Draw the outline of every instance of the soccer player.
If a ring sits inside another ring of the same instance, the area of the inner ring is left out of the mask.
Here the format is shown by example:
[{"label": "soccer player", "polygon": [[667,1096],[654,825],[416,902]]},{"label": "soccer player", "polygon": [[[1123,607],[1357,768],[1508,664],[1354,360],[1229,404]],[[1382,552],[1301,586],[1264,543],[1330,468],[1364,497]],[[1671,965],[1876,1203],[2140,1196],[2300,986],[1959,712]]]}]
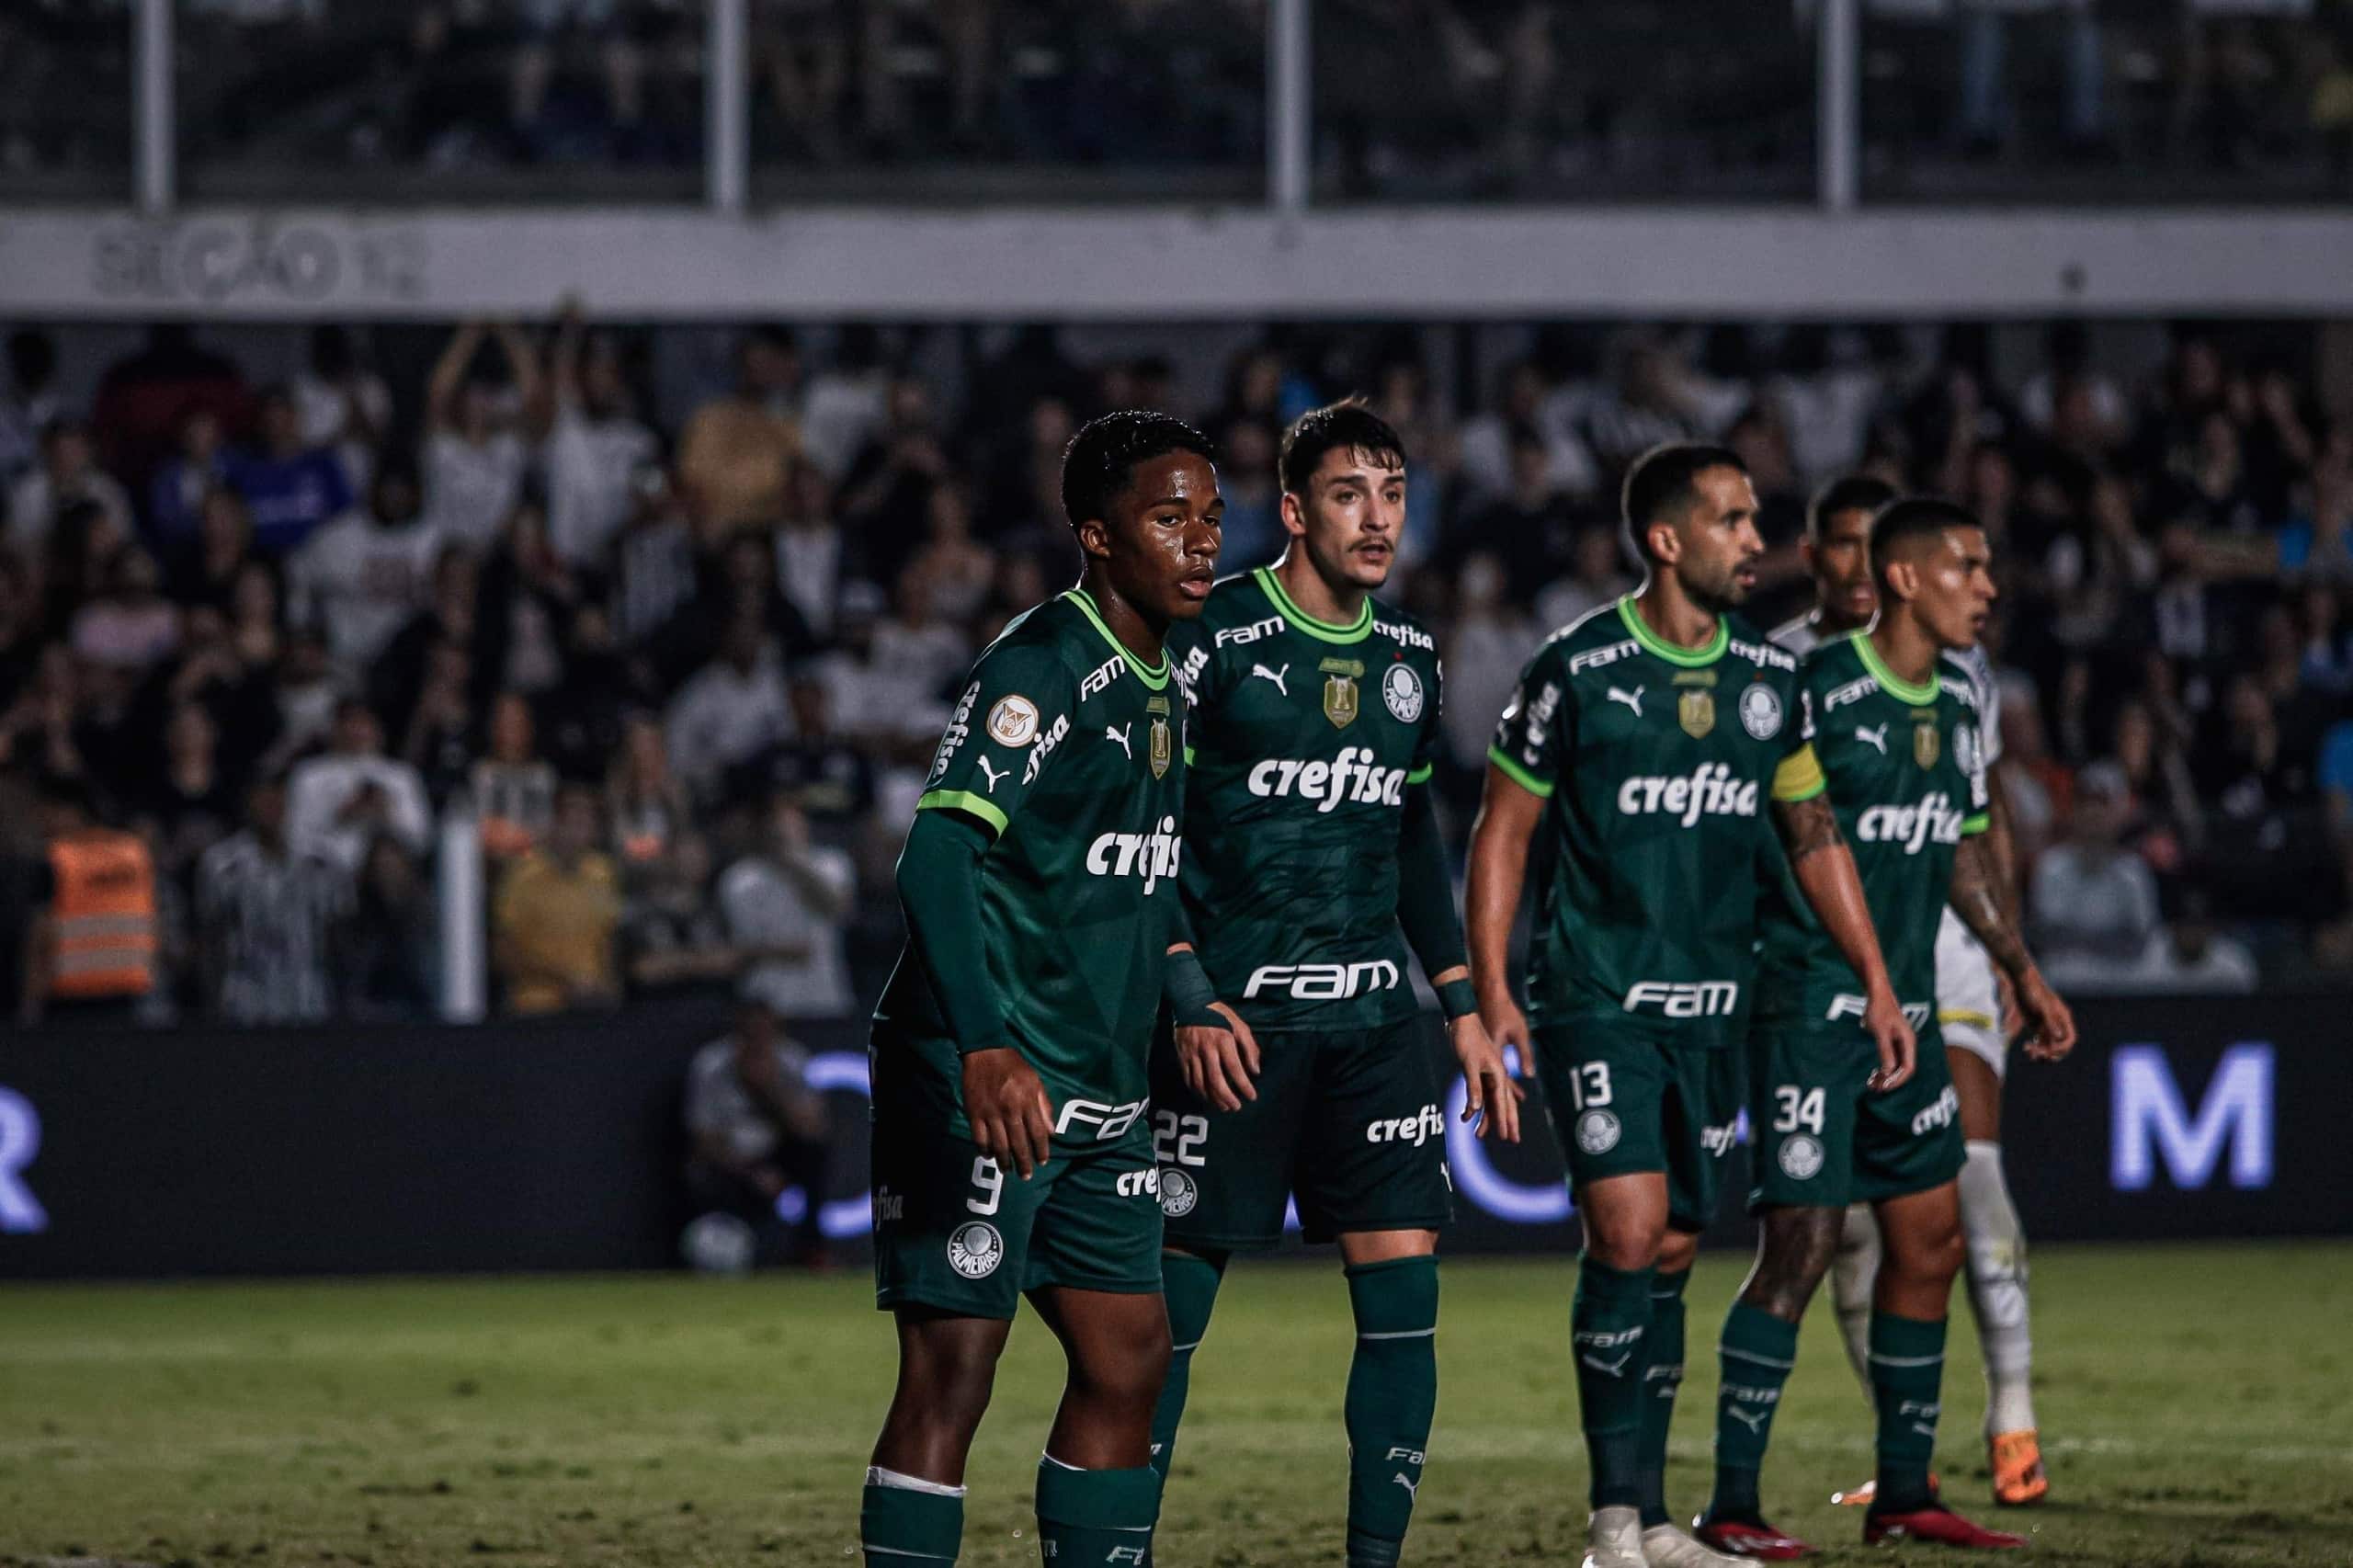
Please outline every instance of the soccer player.
[{"label": "soccer player", "polygon": [[[1864,1026],[1884,1083],[1909,1075],[1913,1043],[1873,935],[1858,877],[1802,737],[1795,659],[1731,614],[1751,591],[1760,553],[1755,490],[1738,455],[1712,446],[1674,443],[1643,455],[1623,483],[1624,519],[1649,571],[1643,588],[1557,632],[1532,659],[1498,727],[1472,844],[1466,914],[1481,1016],[1496,1046],[1532,1051],[1586,1233],[1572,1317],[1572,1346],[1592,1479],[1587,1568],[1722,1564],[1726,1561],[1671,1524],[1663,1495],[1666,1434],[1683,1370],[1684,1288],[1733,1136],[1742,1081],[1736,1048],[1755,972],[1759,866],[1771,866],[1762,819],[1770,814],[1803,895],[1859,976]],[[1525,1016],[1514,998],[1506,960],[1530,839],[1544,826]]]},{"label": "soccer player", "polygon": [[[2013,1012],[1991,959],[1958,915],[1949,907],[1941,915],[1937,941],[1937,1007],[1948,1063],[1960,1099],[1965,1150],[1959,1191],[1966,1253],[1964,1270],[1988,1385],[1985,1428],[1995,1499],[2011,1506],[2037,1502],[2048,1492],[2030,1389],[2031,1355],[2023,1229],[2004,1176],[2000,1141],[2001,1090]],[[1859,474],[1832,481],[1813,498],[1802,549],[1816,583],[1816,608],[1774,631],[1773,641],[1802,657],[1827,639],[1863,628],[1877,607],[1867,550],[1871,518],[1896,493],[1881,481]],[[2014,843],[2006,796],[1994,767],[2001,756],[2000,696],[1982,647],[1948,653],[1977,699],[1977,727],[1988,795],[1987,846],[1998,868],[1996,889],[2011,924],[2018,926]],[[1850,1204],[1831,1272],[1832,1299],[1851,1362],[1869,1397],[1868,1329],[1880,1251],[1878,1228],[1869,1204]],[[1869,1483],[1838,1494],[1841,1502],[1867,1506],[1875,1488]]]},{"label": "soccer player", "polygon": [[897,873],[911,938],[878,1006],[873,1031],[873,1168],[878,1304],[897,1316],[898,1382],[863,1491],[861,1537],[870,1568],[955,1561],[961,1540],[964,1466],[1019,1299],[1025,1293],[1065,1348],[1070,1377],[1037,1475],[1036,1502],[1042,1556],[1059,1566],[1148,1562],[1161,1482],[1150,1464],[1151,1417],[1170,1353],[1161,1288],[1161,1222],[1146,1108],[1148,1055],[1175,920],[1184,778],[1182,700],[1162,647],[1170,624],[1199,614],[1212,583],[1222,506],[1207,439],[1181,422],[1154,414],[1115,413],[1086,425],[1064,453],[1063,501],[1086,562],[1079,585],[1024,613],[980,656],[939,746]]},{"label": "soccer player", "polygon": [[1763,1522],[1757,1483],[1774,1413],[1797,1349],[1799,1316],[1829,1267],[1850,1200],[1872,1205],[1883,1247],[1867,1335],[1878,1435],[1876,1494],[1865,1517],[1865,1542],[1911,1538],[1984,1550],[2024,1547],[2024,1538],[1978,1528],[1941,1506],[1929,1473],[1939,1401],[1948,1299],[1964,1253],[1956,1178],[1964,1165],[1960,1105],[1936,1025],[1937,922],[1949,903],[2011,977],[2032,1056],[2053,1061],[2073,1047],[2075,1023],[2029,960],[1996,886],[2001,871],[1990,846],[1978,698],[1967,681],[1944,678],[1945,653],[1975,646],[1995,594],[1984,532],[1967,510],[1944,500],[1909,497],[1877,512],[1868,545],[1881,608],[1870,628],[1822,644],[1799,672],[1810,746],[1841,832],[1853,841],[1871,914],[1904,1007],[1920,1032],[1918,1071],[1893,1090],[1871,1082],[1870,1051],[1851,1021],[1862,1006],[1852,968],[1805,909],[1768,903],[1748,1059],[1760,1254],[1722,1331],[1716,1488],[1700,1536],[1743,1554],[1784,1561],[1806,1549]]},{"label": "soccer player", "polygon": [[1167,1473],[1196,1353],[1230,1255],[1276,1244],[1293,1193],[1307,1239],[1338,1242],[1358,1333],[1344,1410],[1351,1461],[1346,1560],[1350,1568],[1397,1564],[1420,1482],[1436,1396],[1437,1240],[1450,1213],[1442,1112],[1406,964],[1410,944],[1439,996],[1467,1085],[1466,1114],[1516,1141],[1518,1093],[1477,1017],[1445,849],[1429,796],[1442,682],[1434,640],[1406,614],[1371,597],[1389,576],[1404,523],[1407,474],[1403,441],[1381,418],[1352,401],[1304,414],[1283,437],[1279,464],[1288,549],[1277,564],[1218,583],[1200,619],[1173,634],[1170,651],[1190,703],[1184,906],[1199,944],[1170,955],[1174,1036],[1154,1052],[1153,1116],[1168,1245],[1163,1260],[1175,1357],[1154,1423],[1154,1466]]}]

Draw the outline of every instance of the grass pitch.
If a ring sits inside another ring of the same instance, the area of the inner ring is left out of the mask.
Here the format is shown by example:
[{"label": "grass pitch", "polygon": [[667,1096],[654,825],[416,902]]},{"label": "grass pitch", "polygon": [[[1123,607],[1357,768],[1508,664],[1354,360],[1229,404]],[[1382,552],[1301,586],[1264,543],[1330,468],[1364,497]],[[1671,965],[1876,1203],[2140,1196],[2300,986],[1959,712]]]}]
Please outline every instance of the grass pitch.
[{"label": "grass pitch", "polygon": [[[0,1290],[0,1563],[89,1557],[151,1564],[584,1565],[854,1564],[860,1468],[888,1393],[892,1338],[859,1275],[722,1283],[673,1278]],[[1999,1522],[2033,1531],[2039,1562],[2158,1568],[2353,1562],[2353,1245],[2043,1249],[2034,1278],[2040,1395],[2054,1501]],[[1351,1335],[1336,1262],[1236,1266],[1202,1354],[1157,1553],[1172,1568],[1275,1568],[1337,1562],[1345,1476],[1338,1412]],[[1440,1413],[1408,1561],[1457,1568],[1577,1562],[1586,1485],[1565,1350],[1570,1264],[1461,1260],[1445,1269]],[[1778,1423],[1766,1485],[1772,1517],[1840,1561],[1863,1561],[1858,1517],[1826,1497],[1869,1472],[1870,1429],[1826,1310],[1816,1309]],[[1031,1564],[1030,1478],[1061,1375],[1052,1342],[1031,1319],[1017,1330],[973,1462],[964,1562]],[[1704,1500],[1714,1384],[1713,1335],[1742,1265],[1722,1254],[1703,1257],[1691,1294],[1691,1365],[1674,1443],[1671,1502],[1687,1515]],[[1978,1425],[1983,1404],[1973,1335],[1958,1301],[1939,1460],[1949,1498],[1989,1516]]]}]

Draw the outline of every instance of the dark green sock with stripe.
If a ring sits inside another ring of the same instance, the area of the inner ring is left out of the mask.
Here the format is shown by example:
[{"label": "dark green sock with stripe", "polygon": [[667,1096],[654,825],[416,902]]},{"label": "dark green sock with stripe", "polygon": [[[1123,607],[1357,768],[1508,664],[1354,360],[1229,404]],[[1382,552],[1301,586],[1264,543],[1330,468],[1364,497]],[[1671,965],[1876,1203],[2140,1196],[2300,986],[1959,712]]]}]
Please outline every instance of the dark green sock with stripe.
[{"label": "dark green sock with stripe", "polygon": [[1638,1506],[1643,1373],[1647,1363],[1645,1345],[1651,1312],[1651,1268],[1621,1272],[1586,1254],[1582,1257],[1573,1308],[1572,1350],[1591,1476],[1590,1498],[1593,1507]]},{"label": "dark green sock with stripe", "polygon": [[1435,1339],[1438,1296],[1437,1258],[1424,1255],[1350,1267],[1345,1270],[1358,1336],[1345,1398],[1345,1420],[1350,1449],[1350,1479],[1346,1555],[1347,1568],[1391,1568],[1399,1562],[1421,1479],[1437,1393]]},{"label": "dark green sock with stripe", "polygon": [[1720,1341],[1720,1384],[1715,1442],[1715,1481],[1708,1517],[1760,1523],[1759,1478],[1772,1423],[1787,1379],[1794,1366],[1799,1326],[1737,1299],[1728,1312]]},{"label": "dark green sock with stripe", "polygon": [[1940,1403],[1940,1388],[1947,1328],[1946,1320],[1927,1321],[1905,1318],[1875,1307],[1870,1320],[1869,1343],[1874,1402],[1877,1409],[1877,1485],[1871,1511],[1883,1514],[1913,1511],[1929,1505],[1934,1495],[1929,1478]]},{"label": "dark green sock with stripe", "polygon": [[920,1568],[924,1562],[954,1563],[959,1554],[963,1517],[964,1487],[946,1487],[873,1466],[869,1471],[862,1496],[860,1539],[867,1568]]},{"label": "dark green sock with stripe", "polygon": [[1078,1470],[1047,1456],[1041,1459],[1036,1487],[1036,1505],[1042,1560],[1060,1568],[1101,1564],[1149,1565],[1161,1494],[1161,1475],[1149,1466],[1117,1470]]},{"label": "dark green sock with stripe", "polygon": [[1226,1260],[1222,1256],[1213,1259],[1187,1253],[1168,1252],[1163,1255],[1164,1290],[1173,1346],[1169,1369],[1152,1422],[1152,1466],[1165,1480],[1173,1463],[1176,1439],[1188,1395],[1190,1364],[1196,1349],[1205,1336]]},{"label": "dark green sock with stripe", "polygon": [[1647,1362],[1643,1383],[1638,1468],[1641,1521],[1645,1528],[1671,1522],[1664,1496],[1665,1458],[1673,1414],[1684,1375],[1686,1338],[1685,1289],[1689,1279],[1689,1269],[1675,1273],[1654,1272],[1649,1290],[1651,1312],[1646,1339]]}]

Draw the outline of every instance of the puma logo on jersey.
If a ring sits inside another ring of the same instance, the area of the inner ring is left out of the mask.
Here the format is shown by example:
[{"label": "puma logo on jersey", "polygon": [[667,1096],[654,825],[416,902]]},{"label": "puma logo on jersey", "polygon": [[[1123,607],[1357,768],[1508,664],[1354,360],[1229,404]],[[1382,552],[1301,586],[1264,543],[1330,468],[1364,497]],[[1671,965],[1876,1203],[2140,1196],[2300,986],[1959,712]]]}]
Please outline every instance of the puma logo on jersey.
[{"label": "puma logo on jersey", "polygon": [[1883,722],[1872,730],[1858,726],[1854,733],[1856,740],[1870,744],[1883,756],[1887,755],[1887,723]]},{"label": "puma logo on jersey", "polygon": [[1288,694],[1286,682],[1289,666],[1287,662],[1278,670],[1269,671],[1263,664],[1254,664],[1251,674],[1254,678],[1263,678],[1276,685],[1279,692],[1287,698]]},{"label": "puma logo on jersey", "polygon": [[1763,1409],[1751,1413],[1732,1405],[1727,1407],[1727,1413],[1751,1429],[1753,1433],[1761,1434],[1763,1425],[1771,1414],[1770,1409]]},{"label": "puma logo on jersey", "polygon": [[1639,718],[1642,710],[1641,704],[1646,687],[1639,686],[1630,693],[1612,685],[1607,691],[1607,698],[1608,701],[1623,703]]},{"label": "puma logo on jersey", "polygon": [[1128,760],[1132,762],[1131,737],[1131,724],[1116,727],[1106,725],[1105,738],[1118,743]]},{"label": "puma logo on jersey", "polygon": [[1408,1491],[1410,1496],[1417,1498],[1418,1483],[1400,1471],[1392,1476],[1393,1482]]},{"label": "puma logo on jersey", "polygon": [[1012,774],[1010,768],[1001,769],[993,768],[985,756],[976,758],[977,767],[984,778],[987,792],[993,795],[995,784]]},{"label": "puma logo on jersey", "polygon": [[1589,1354],[1579,1357],[1583,1363],[1612,1378],[1620,1378],[1632,1355],[1631,1350],[1618,1357],[1614,1362],[1607,1361]]}]

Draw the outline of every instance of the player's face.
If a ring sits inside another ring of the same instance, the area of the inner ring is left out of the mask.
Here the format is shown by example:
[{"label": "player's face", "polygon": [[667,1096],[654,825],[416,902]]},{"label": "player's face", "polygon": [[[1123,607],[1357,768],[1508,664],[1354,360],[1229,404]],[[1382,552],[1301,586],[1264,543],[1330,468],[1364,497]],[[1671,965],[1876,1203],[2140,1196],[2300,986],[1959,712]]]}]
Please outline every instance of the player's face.
[{"label": "player's face", "polygon": [[1816,603],[1827,617],[1841,626],[1860,625],[1870,620],[1876,609],[1877,597],[1867,551],[1872,514],[1863,508],[1850,508],[1834,514],[1824,521],[1819,537],[1803,540],[1802,550],[1816,584]]},{"label": "player's face", "polygon": [[1128,485],[1112,502],[1109,517],[1082,524],[1080,539],[1090,555],[1100,557],[1113,586],[1129,604],[1165,622],[1199,617],[1213,583],[1223,509],[1214,467],[1198,453],[1179,452],[1150,460],[1132,470]]},{"label": "player's face", "polygon": [[1684,518],[1673,530],[1680,551],[1673,563],[1685,589],[1700,606],[1720,613],[1744,603],[1756,582],[1756,564],[1765,549],[1756,527],[1757,501],[1750,478],[1729,466],[1706,469],[1693,481],[1694,498]]},{"label": "player's face", "polygon": [[1381,587],[1390,574],[1405,523],[1406,475],[1402,463],[1392,465],[1370,450],[1343,448],[1326,453],[1310,477],[1305,495],[1285,494],[1281,512],[1287,530],[1299,540],[1320,576],[1335,586],[1344,585],[1369,591]]},{"label": "player's face", "polygon": [[1982,528],[1955,528],[1945,530],[1936,547],[1923,554],[1917,567],[1917,588],[1913,600],[1915,614],[1940,648],[1965,649],[1977,645],[1997,593],[1990,574],[1990,549]]}]

